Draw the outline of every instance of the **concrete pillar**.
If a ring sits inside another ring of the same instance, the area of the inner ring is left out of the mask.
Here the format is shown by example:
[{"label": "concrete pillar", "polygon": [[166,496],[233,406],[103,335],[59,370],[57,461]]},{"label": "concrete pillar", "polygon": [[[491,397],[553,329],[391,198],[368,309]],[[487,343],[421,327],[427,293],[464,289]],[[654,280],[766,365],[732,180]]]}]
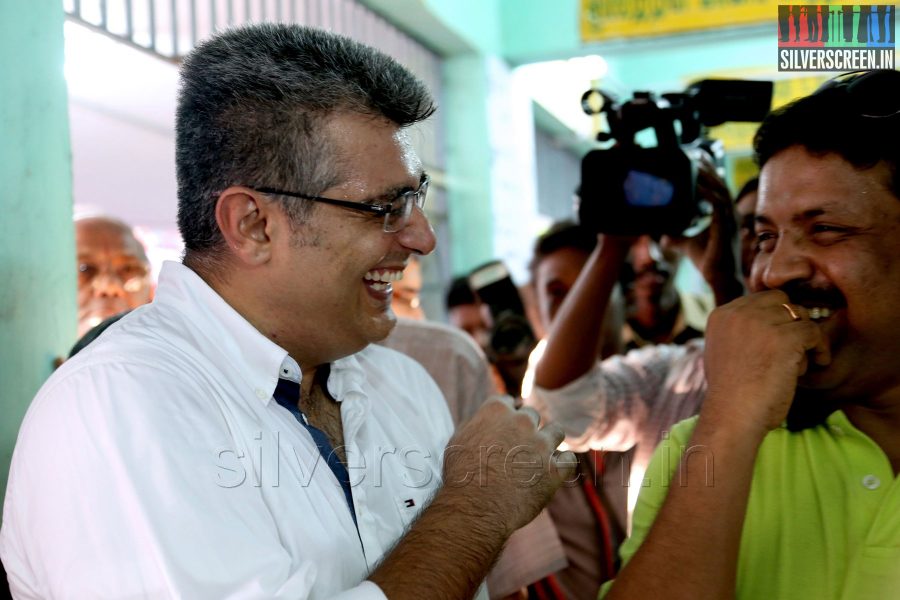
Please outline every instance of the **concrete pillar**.
[{"label": "concrete pillar", "polygon": [[444,106],[447,180],[447,200],[451,239],[452,265],[454,274],[461,274],[493,258],[493,240],[492,185],[491,176],[493,159],[489,136],[490,124],[488,119],[489,63],[483,54],[467,54],[446,58],[444,65]]},{"label": "concrete pillar", "polygon": [[63,73],[64,51],[64,8],[59,0],[5,1],[0,1],[0,186],[0,415],[0,493],[5,493],[10,459],[22,416],[40,386],[52,372],[54,358],[64,354],[75,340],[76,321],[74,236],[72,222],[71,169],[66,87]]}]

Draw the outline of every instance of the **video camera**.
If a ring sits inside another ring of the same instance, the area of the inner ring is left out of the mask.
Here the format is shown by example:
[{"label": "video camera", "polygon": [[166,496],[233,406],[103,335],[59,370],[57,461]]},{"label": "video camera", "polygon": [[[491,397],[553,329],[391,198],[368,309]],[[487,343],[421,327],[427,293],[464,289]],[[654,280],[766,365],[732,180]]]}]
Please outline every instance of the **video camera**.
[{"label": "video camera", "polygon": [[[621,103],[599,89],[590,89],[582,97],[582,107],[587,114],[605,114],[609,131],[597,134],[600,142],[617,142],[610,148],[590,151],[582,160],[580,193],[579,219],[582,224],[598,232],[619,235],[696,235],[708,225],[711,208],[696,197],[697,161],[700,152],[706,152],[716,159],[722,160],[721,143],[706,137],[706,128],[730,121],[760,122],[770,110],[773,86],[770,81],[720,80],[705,80],[692,84],[682,93],[666,93],[657,98],[650,92],[636,92],[631,100]],[[651,128],[656,134],[656,147],[640,147],[635,140],[636,133]]]}]

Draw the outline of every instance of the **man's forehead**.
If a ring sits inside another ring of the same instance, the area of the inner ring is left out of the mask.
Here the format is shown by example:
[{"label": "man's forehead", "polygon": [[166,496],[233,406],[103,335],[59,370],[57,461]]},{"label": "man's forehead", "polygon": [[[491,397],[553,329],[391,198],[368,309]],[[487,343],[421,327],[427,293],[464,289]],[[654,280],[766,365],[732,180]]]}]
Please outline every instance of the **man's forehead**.
[{"label": "man's forehead", "polygon": [[132,256],[145,262],[146,258],[143,247],[128,228],[120,226],[116,222],[98,221],[76,222],[76,230],[77,250],[79,256],[101,253],[113,253],[125,256]]},{"label": "man's forehead", "polygon": [[589,256],[589,252],[572,246],[567,246],[557,249],[541,257],[536,264],[536,270],[538,274],[547,277],[555,275],[561,271],[572,270],[581,271]]},{"label": "man's forehead", "polygon": [[390,195],[413,186],[413,179],[417,182],[423,172],[423,166],[412,142],[409,131],[384,117],[350,112],[337,112],[328,118],[323,131],[340,159],[341,181],[337,187],[347,187],[353,193],[367,195],[385,194]]},{"label": "man's forehead", "polygon": [[766,221],[784,217],[797,220],[825,215],[842,216],[860,216],[899,201],[891,190],[891,174],[885,163],[866,168],[858,168],[836,153],[814,154],[802,147],[793,147],[777,154],[765,164],[761,172],[756,210],[757,220]]}]

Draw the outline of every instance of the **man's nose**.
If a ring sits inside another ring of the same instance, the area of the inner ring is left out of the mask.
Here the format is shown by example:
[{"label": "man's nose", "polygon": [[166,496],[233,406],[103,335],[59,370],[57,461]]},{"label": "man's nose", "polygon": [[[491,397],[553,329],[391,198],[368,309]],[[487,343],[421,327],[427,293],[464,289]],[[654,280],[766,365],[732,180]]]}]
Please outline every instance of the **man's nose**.
[{"label": "man's nose", "polygon": [[113,271],[109,270],[104,271],[96,275],[91,282],[91,285],[95,295],[102,297],[124,297],[125,293],[124,283],[120,277]]},{"label": "man's nose", "polygon": [[782,237],[771,252],[758,255],[754,261],[751,278],[754,284],[754,289],[779,289],[794,281],[807,281],[812,278],[815,270],[812,263],[800,247],[786,237]]},{"label": "man's nose", "polygon": [[414,207],[412,213],[406,226],[397,233],[398,241],[406,248],[418,254],[423,255],[429,254],[434,250],[436,243],[434,231],[428,219],[423,210],[418,207]]},{"label": "man's nose", "polygon": [[649,270],[655,267],[656,262],[654,258],[654,253],[653,242],[649,236],[642,236],[634,243],[631,249],[631,260],[635,272],[639,273],[645,270]]}]

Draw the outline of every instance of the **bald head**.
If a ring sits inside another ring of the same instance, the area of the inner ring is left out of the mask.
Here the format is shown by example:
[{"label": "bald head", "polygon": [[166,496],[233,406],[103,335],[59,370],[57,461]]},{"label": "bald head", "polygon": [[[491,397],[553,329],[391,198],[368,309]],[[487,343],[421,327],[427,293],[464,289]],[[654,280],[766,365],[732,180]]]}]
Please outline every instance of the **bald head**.
[{"label": "bald head", "polygon": [[78,332],[80,336],[97,324],[111,316],[134,308],[150,301],[152,297],[149,263],[143,246],[135,237],[130,227],[118,220],[107,217],[91,217],[77,220],[75,224],[78,279],[78,307],[79,319]]}]

